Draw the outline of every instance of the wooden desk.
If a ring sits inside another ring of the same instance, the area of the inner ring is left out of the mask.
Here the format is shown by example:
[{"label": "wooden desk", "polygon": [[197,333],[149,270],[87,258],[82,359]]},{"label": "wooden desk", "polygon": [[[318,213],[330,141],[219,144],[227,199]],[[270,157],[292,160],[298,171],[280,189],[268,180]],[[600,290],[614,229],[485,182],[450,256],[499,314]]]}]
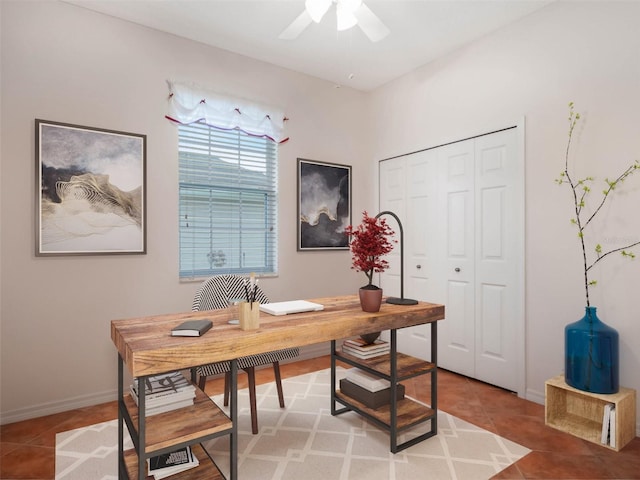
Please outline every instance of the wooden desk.
[{"label": "wooden desk", "polygon": [[[166,440],[159,440],[152,449],[149,444],[149,438],[155,438],[149,416],[148,438],[144,415],[130,412],[131,406],[125,405],[123,386],[123,366],[135,377],[143,377],[228,360],[232,365],[231,426],[218,418],[218,412],[214,415],[209,428],[201,435],[187,435],[180,438],[183,443],[194,443],[223,434],[230,434],[231,480],[237,479],[237,387],[237,358],[289,347],[297,347],[391,329],[395,336],[395,329],[436,322],[444,317],[444,306],[422,302],[408,306],[383,304],[379,313],[368,313],[361,310],[357,295],[312,299],[325,306],[323,311],[282,316],[260,315],[260,329],[253,331],[243,331],[236,325],[228,325],[225,310],[215,310],[162,315],[111,321],[111,337],[118,351],[119,383],[120,474],[124,479],[124,454],[122,450],[123,420],[131,431],[136,430],[138,452],[141,460],[171,449]],[[213,328],[200,337],[171,337],[170,330],[187,319],[205,319],[213,321]],[[144,412],[144,382],[140,382],[140,412]],[[139,479],[144,479],[144,464],[135,468]],[[179,479],[201,477],[178,476]]]}]

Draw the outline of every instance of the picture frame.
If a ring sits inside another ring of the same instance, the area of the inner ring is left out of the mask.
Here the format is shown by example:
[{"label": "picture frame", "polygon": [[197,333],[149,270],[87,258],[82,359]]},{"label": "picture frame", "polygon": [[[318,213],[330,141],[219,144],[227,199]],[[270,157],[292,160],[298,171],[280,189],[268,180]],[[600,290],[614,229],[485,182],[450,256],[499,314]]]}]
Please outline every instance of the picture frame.
[{"label": "picture frame", "polygon": [[352,166],[297,158],[297,195],[298,199],[297,246],[297,251],[330,250],[349,250],[349,239],[343,229],[351,224],[352,214]]},{"label": "picture frame", "polygon": [[130,254],[146,254],[146,135],[37,119],[35,124],[36,200],[36,256]]}]

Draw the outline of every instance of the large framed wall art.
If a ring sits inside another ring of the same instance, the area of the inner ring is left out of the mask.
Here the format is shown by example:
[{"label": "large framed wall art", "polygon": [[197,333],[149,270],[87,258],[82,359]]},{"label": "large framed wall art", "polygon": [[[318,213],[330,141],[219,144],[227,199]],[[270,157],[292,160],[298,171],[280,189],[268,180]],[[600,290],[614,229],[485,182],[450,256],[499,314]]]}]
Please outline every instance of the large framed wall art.
[{"label": "large framed wall art", "polygon": [[349,239],[345,232],[345,227],[351,224],[351,187],[352,183],[351,172],[351,166],[309,160],[298,158],[298,175],[297,179],[298,207],[298,240],[297,251],[320,250],[344,250],[349,248]]},{"label": "large framed wall art", "polygon": [[146,254],[146,135],[115,131],[35,119],[36,194],[36,256],[63,255]]}]

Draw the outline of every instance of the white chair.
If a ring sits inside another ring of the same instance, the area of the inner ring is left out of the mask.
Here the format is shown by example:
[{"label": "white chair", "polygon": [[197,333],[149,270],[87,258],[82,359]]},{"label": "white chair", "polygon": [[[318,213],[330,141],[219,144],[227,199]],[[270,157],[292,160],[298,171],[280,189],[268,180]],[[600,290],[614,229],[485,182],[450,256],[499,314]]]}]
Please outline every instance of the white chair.
[{"label": "white chair", "polygon": [[[229,299],[241,299],[245,297],[244,277],[236,275],[217,275],[209,278],[199,287],[195,295],[191,311],[197,311],[227,308]],[[283,360],[299,357],[299,349],[295,347],[261,354],[238,358],[238,368],[244,370],[248,376],[252,429],[253,434],[258,433],[258,429],[255,384],[255,367],[271,363],[273,366],[279,402],[281,408],[285,407],[280,373],[279,362]],[[201,366],[196,368],[199,379],[199,387],[204,391],[207,377],[225,373],[224,405],[228,405],[230,389],[230,362],[226,361]],[[256,292],[256,301],[260,303],[269,303],[268,298],[258,286]]]}]

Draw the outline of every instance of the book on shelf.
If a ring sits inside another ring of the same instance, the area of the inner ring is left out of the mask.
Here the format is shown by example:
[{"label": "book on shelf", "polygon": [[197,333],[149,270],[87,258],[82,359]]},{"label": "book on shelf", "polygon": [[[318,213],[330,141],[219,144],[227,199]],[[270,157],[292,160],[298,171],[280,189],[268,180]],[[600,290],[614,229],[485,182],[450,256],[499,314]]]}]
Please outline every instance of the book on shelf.
[{"label": "book on shelf", "polygon": [[199,462],[189,446],[185,446],[175,451],[152,457],[147,460],[148,472],[149,476],[153,476],[156,480],[160,480],[198,466]]},{"label": "book on shelf", "polygon": [[[160,397],[151,398],[147,397],[146,398],[145,404],[147,408],[159,406],[171,403],[179,402],[185,400],[193,400],[195,397],[195,390],[184,390],[186,391],[181,391],[174,394],[167,395]],[[130,390],[137,405],[138,403],[138,398],[137,391],[131,385]]]},{"label": "book on shelf", "polygon": [[615,405],[610,403],[606,403],[604,407],[603,416],[601,438],[601,444],[608,445],[615,449],[616,445],[616,414]]},{"label": "book on shelf", "polygon": [[604,407],[603,412],[603,416],[601,436],[601,443],[605,445],[609,444],[610,426],[610,418],[611,410],[614,404],[607,403]]},{"label": "book on shelf", "polygon": [[203,319],[199,320],[189,320],[182,323],[176,327],[171,330],[171,336],[184,336],[195,337],[203,335],[207,331],[212,328],[212,323],[210,320]]},{"label": "book on shelf", "polygon": [[374,375],[357,368],[348,369],[345,378],[351,382],[371,392],[376,392],[390,387],[390,382],[387,380]]},{"label": "book on shelf", "polygon": [[612,448],[616,448],[616,411],[615,406],[612,406],[610,414],[609,422],[610,426],[609,427],[609,444]]},{"label": "book on shelf", "polygon": [[[145,378],[145,411],[147,416],[154,415],[193,404],[195,396],[195,386],[185,378],[183,374],[179,372],[171,372],[169,373]],[[133,384],[129,385],[132,397],[137,405],[139,404],[138,391],[138,379],[134,378]]]},{"label": "book on shelf", "polygon": [[[362,403],[370,408],[376,409],[382,406],[390,404],[391,400],[391,387],[374,392],[369,391],[351,382],[345,378],[340,380],[340,390],[347,396]],[[396,391],[396,397],[398,401],[404,398],[405,388],[403,384],[397,384]]]},{"label": "book on shelf", "polygon": [[[145,397],[147,400],[164,397],[170,395],[174,395],[178,393],[188,391],[195,392],[195,386],[179,371],[169,372],[169,373],[145,377]],[[137,397],[138,387],[138,378],[134,378],[132,387]]]},{"label": "book on shelf", "polygon": [[180,408],[188,407],[194,405],[194,399],[190,399],[171,403],[154,407],[146,408],[145,406],[145,416],[148,417],[171,411],[176,410]]},{"label": "book on shelf", "polygon": [[373,343],[367,344],[364,340],[360,338],[354,339],[348,339],[343,342],[343,346],[346,346],[352,349],[357,350],[363,352],[382,351],[387,352],[389,351],[389,343],[385,341],[380,339],[376,339]]},{"label": "book on shelf", "polygon": [[378,339],[374,343],[368,344],[360,338],[355,339],[345,340],[342,345],[342,352],[349,355],[362,359],[373,358],[382,355],[387,354],[390,350],[388,342]]},{"label": "book on shelf", "polygon": [[360,359],[365,359],[374,358],[388,353],[388,351],[378,351],[364,352],[357,350],[351,348],[343,344],[342,348],[342,352]]}]

